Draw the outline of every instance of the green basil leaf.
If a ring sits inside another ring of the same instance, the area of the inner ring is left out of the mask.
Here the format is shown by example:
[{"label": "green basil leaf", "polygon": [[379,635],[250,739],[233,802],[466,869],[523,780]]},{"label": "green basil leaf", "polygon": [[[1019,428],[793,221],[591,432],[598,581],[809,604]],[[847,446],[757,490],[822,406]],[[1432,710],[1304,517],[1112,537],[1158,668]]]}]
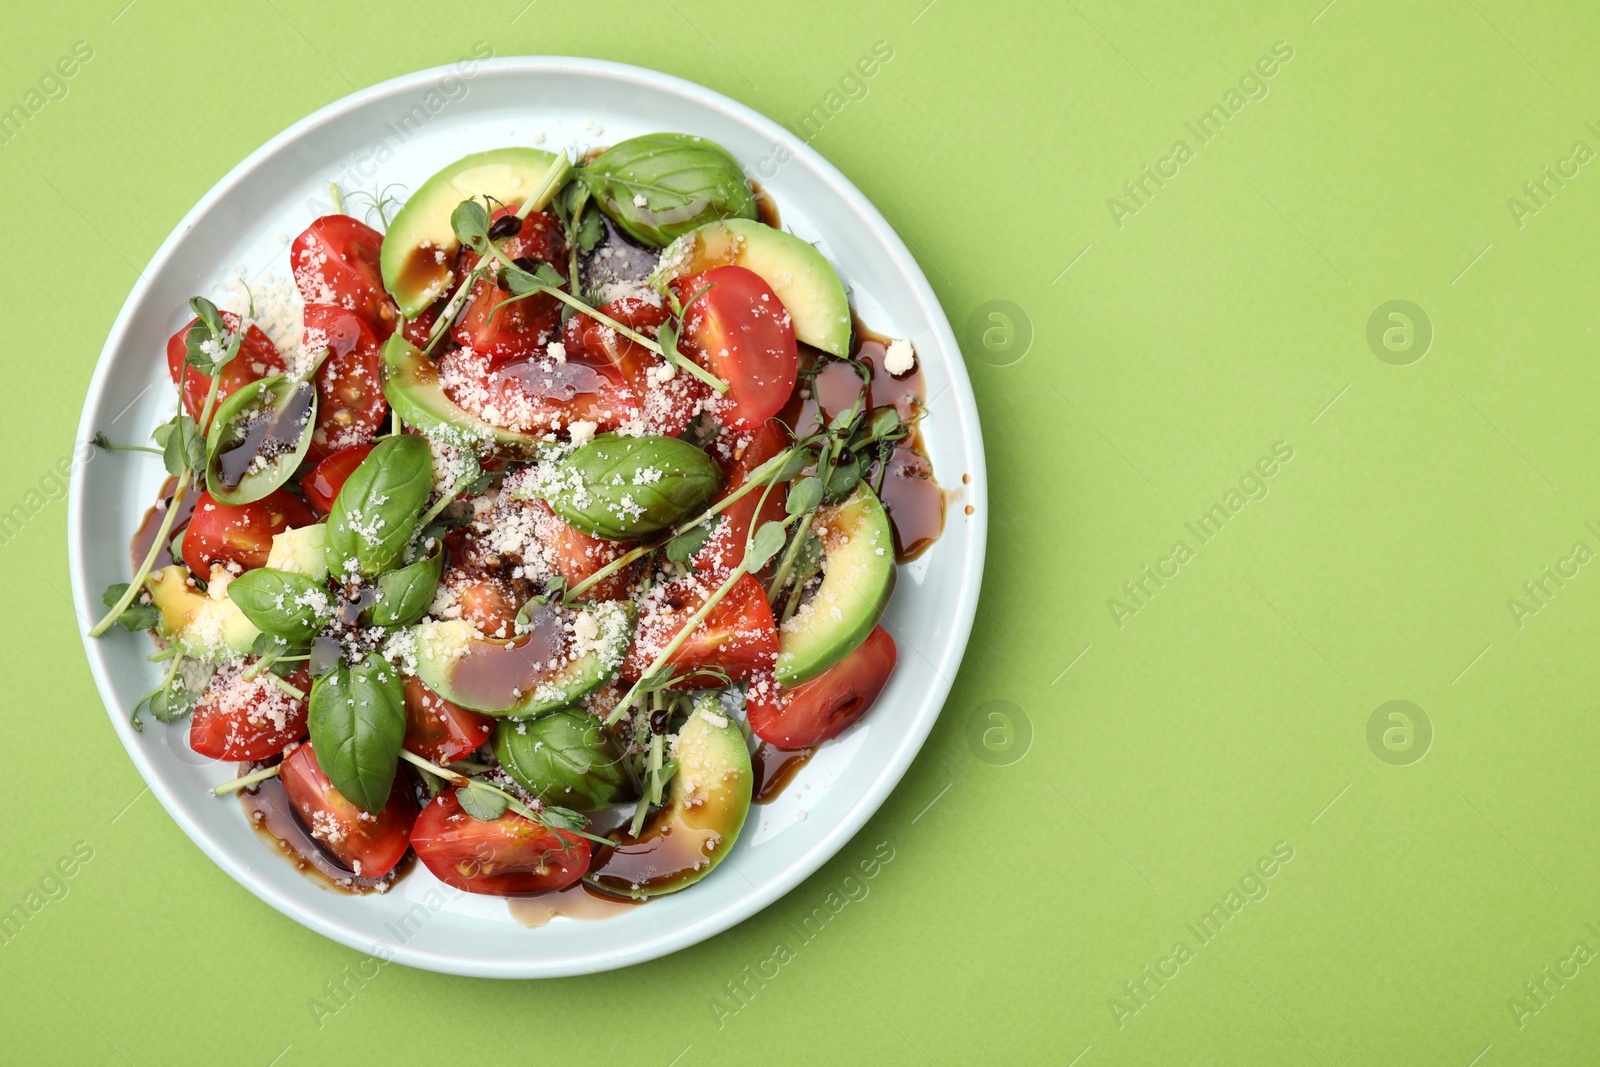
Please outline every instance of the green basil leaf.
[{"label": "green basil leaf", "polygon": [[561,804],[592,811],[627,798],[632,791],[622,764],[622,752],[613,737],[593,716],[579,710],[564,710],[533,720],[503,720],[497,725],[492,744],[498,761],[517,783],[546,805]]},{"label": "green basil leaf", "polygon": [[662,436],[625,437],[614,434],[602,434],[554,465],[556,471],[531,491],[543,497],[565,522],[592,536],[615,541],[634,540],[666,530],[690,514],[703,509],[721,485],[721,468],[704,452],[683,440]]},{"label": "green basil leaf", "polygon": [[331,574],[344,581],[358,573],[370,578],[384,572],[402,556],[432,490],[432,458],[426,439],[419,435],[403,434],[382,440],[348,478],[336,499],[328,519],[324,554]]},{"label": "green basil leaf", "polygon": [[425,614],[432,603],[443,565],[442,545],[436,542],[429,555],[407,566],[381,574],[377,582],[377,599],[369,610],[370,623],[375,626],[388,627],[405,626],[415,622]]},{"label": "green basil leaf", "polygon": [[275,635],[288,644],[296,646],[309,645],[319,633],[329,608],[327,591],[318,583],[307,576],[262,566],[246,572],[228,582],[227,596],[254,625],[265,633]]},{"label": "green basil leaf", "polygon": [[578,175],[600,208],[617,226],[639,241],[659,248],[706,222],[733,217],[757,219],[756,202],[742,171],[731,155],[712,141],[679,133],[657,133],[629,139],[614,146],[578,170]]},{"label": "green basil leaf", "polygon": [[289,378],[277,374],[243,386],[218,407],[212,421],[202,459],[207,491],[217,501],[234,506],[255,502],[274,492],[292,477],[310,448],[317,412],[318,394],[314,385],[305,382],[289,395]]},{"label": "green basil leaf", "polygon": [[369,813],[378,814],[387,803],[394,781],[405,730],[404,696],[399,670],[375,655],[353,666],[341,664],[314,682],[309,701],[309,731],[317,763],[341,796]]},{"label": "green basil leaf", "polygon": [[[124,628],[132,632],[147,630],[155,627],[160,620],[160,611],[152,604],[140,604],[137,596],[124,610],[117,620]],[[129,583],[117,583],[108,587],[103,595],[103,604],[109,608],[116,605],[129,588]]]},{"label": "green basil leaf", "polygon": [[823,487],[820,478],[810,477],[796,482],[790,487],[786,503],[786,512],[791,515],[799,515],[815,510],[822,501]]},{"label": "green basil leaf", "polygon": [[759,571],[768,561],[782,549],[786,540],[785,529],[780,522],[770,521],[765,523],[757,530],[745,555],[747,570],[751,572]]},{"label": "green basil leaf", "polygon": [[478,781],[470,779],[457,790],[456,797],[462,809],[474,819],[486,822],[493,821],[504,815],[508,806],[506,798],[496,790]]}]

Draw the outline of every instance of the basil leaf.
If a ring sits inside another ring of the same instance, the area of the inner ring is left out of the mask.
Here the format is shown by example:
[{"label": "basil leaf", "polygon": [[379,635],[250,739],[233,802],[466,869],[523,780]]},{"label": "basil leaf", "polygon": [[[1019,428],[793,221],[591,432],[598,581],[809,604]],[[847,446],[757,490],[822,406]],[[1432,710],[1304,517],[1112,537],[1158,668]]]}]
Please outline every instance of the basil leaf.
[{"label": "basil leaf", "polygon": [[718,515],[713,520],[691,529],[669,541],[665,548],[665,553],[669,561],[680,564],[685,563],[701,550],[709,540],[716,526],[720,524],[722,516]]},{"label": "basil leaf", "polygon": [[377,814],[386,806],[394,781],[405,730],[403,689],[398,669],[375,655],[353,666],[341,664],[314,682],[309,702],[309,732],[318,764],[340,795],[369,813]]},{"label": "basil leaf", "polygon": [[307,576],[262,566],[246,572],[228,582],[227,596],[258,629],[280,638],[289,645],[302,646],[310,644],[320,632],[323,616],[328,610],[328,594],[322,586]]},{"label": "basil leaf", "polygon": [[348,478],[336,499],[328,519],[324,554],[331,574],[340,580],[349,580],[356,573],[373,578],[391,566],[403,554],[432,490],[432,458],[426,439],[418,435],[404,434],[382,440]]},{"label": "basil leaf", "polygon": [[770,521],[763,524],[757,531],[745,555],[747,570],[751,572],[759,571],[768,561],[782,549],[786,540],[785,529],[780,522]]},{"label": "basil leaf", "polygon": [[[160,618],[160,611],[152,604],[140,604],[137,596],[124,610],[117,620],[127,631],[134,632],[155,628]],[[117,583],[108,587],[103,595],[103,603],[107,608],[114,607],[128,590],[130,583]]]},{"label": "basil leaf", "polygon": [[617,144],[581,168],[577,174],[600,208],[617,226],[639,241],[659,248],[706,222],[733,217],[757,219],[756,202],[740,167],[730,154],[712,141],[679,133],[656,133],[630,139]]},{"label": "basil leaf", "polygon": [[311,445],[319,397],[315,386],[305,382],[287,397],[288,377],[276,375],[244,385],[218,407],[211,424],[202,459],[207,491],[219,502],[237,506],[263,499],[290,479],[304,459]]},{"label": "basil leaf", "polygon": [[503,769],[520,785],[544,804],[563,804],[592,811],[627,798],[631,791],[622,763],[622,752],[610,733],[594,717],[578,710],[564,710],[533,720],[503,720],[497,725],[492,746]]},{"label": "basil leaf", "polygon": [[388,627],[405,626],[415,622],[425,614],[432,603],[443,565],[442,544],[435,542],[433,549],[428,556],[407,566],[382,574],[377,581],[377,598],[369,611],[370,623],[375,626]]},{"label": "basil leaf", "polygon": [[721,483],[721,470],[706,453],[679,439],[662,436],[625,437],[603,433],[555,465],[554,473],[531,491],[543,497],[563,520],[589,535],[612,541],[633,540],[666,530],[685,517],[705,507]]},{"label": "basil leaf", "polygon": [[494,789],[478,781],[470,779],[456,791],[456,797],[463,810],[474,819],[485,822],[493,821],[504,815],[508,806],[506,798]]},{"label": "basil leaf", "polygon": [[786,505],[786,512],[791,515],[798,515],[815,510],[822,501],[823,487],[820,478],[812,477],[795,482],[789,490]]}]

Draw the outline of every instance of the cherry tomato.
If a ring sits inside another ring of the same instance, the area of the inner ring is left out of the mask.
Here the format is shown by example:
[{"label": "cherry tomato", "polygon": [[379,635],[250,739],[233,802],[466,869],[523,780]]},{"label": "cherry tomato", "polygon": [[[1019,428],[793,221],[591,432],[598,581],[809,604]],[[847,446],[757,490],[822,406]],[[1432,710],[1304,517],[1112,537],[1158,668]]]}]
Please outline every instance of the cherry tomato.
[{"label": "cherry tomato", "polygon": [[[264,377],[285,372],[285,366],[273,343],[258,326],[250,325],[236,357],[223,368],[213,411],[229,396],[243,386]],[[167,359],[172,382],[177,383],[180,372],[185,372],[183,387],[184,406],[189,415],[199,420],[212,380],[193,367],[184,367],[187,356],[186,332],[199,321],[196,317],[175,333],[167,343]],[[234,313],[222,311],[222,318],[229,331],[237,331],[240,320]]]},{"label": "cherry tomato", "polygon": [[406,340],[418,348],[426,349],[435,323],[445,304],[446,298],[425,309],[414,319],[404,321],[398,330]]},{"label": "cherry tomato", "polygon": [[421,861],[440,881],[468,892],[504,896],[513,896],[563,888],[576,883],[587,870],[591,856],[588,840],[568,833],[552,831],[511,810],[493,821],[480,821],[463,811],[454,789],[447,790],[424,808],[412,831],[411,844]]},{"label": "cherry tomato", "polygon": [[382,390],[382,359],[377,337],[362,318],[343,308],[327,305],[310,305],[305,308],[305,349],[314,352],[325,346],[332,350],[317,374],[318,406],[316,423],[307,459],[316,463],[338,451],[372,441],[387,415],[388,405]]},{"label": "cherry tomato", "polygon": [[[651,432],[673,437],[681,434],[711,395],[711,389],[691,375],[674,370],[670,378],[661,378],[664,361],[650,350],[587,315],[578,313],[569,319],[562,335],[569,357],[580,351],[596,362],[615,366],[626,379],[638,410]],[[663,309],[638,298],[622,298],[599,307],[598,312],[653,339],[668,317]]]},{"label": "cherry tomato", "polygon": [[334,305],[354,312],[362,318],[381,341],[387,340],[399,323],[399,312],[383,286],[380,262],[382,235],[355,218],[344,215],[330,215],[316,219],[293,243],[289,254],[296,286],[307,305]]},{"label": "cherry tomato", "polygon": [[[215,759],[240,762],[262,760],[280,753],[285,746],[304,737],[307,731],[307,702],[294,697],[267,680],[265,674],[252,680],[244,677],[247,668],[257,660],[251,656],[241,662],[225,664],[212,676],[192,717],[189,739],[192,750]],[[310,691],[311,679],[303,667],[289,678],[289,682],[304,693]]]},{"label": "cherry tomato", "polygon": [[[781,520],[785,516],[786,485],[780,484],[772,488],[761,511],[760,523],[753,523],[757,509],[761,504],[764,488],[753,489],[721,513],[721,520],[707,542],[692,560],[694,567],[719,582],[743,561],[746,541],[753,524],[758,528],[761,522]],[[787,448],[789,435],[781,427],[772,423],[764,423],[748,437],[726,430],[710,450],[714,458],[719,458],[725,477],[724,499],[745,484],[751,472]]]},{"label": "cherry tomato", "polygon": [[287,529],[311,525],[315,522],[314,514],[297,498],[280,488],[261,500],[243,505],[227,505],[215,501],[208,492],[201,492],[196,501],[194,512],[183,538],[182,559],[194,576],[209,580],[213,564],[236,563],[242,571],[264,566],[269,555],[273,536]]},{"label": "cherry tomato", "polygon": [[526,598],[513,580],[500,574],[483,572],[452,565],[446,568],[439,581],[436,596],[442,596],[460,610],[450,614],[472,623],[484,636],[501,639],[509,639],[516,635],[515,618]]},{"label": "cherry tomato", "polygon": [[439,382],[448,397],[467,411],[493,425],[534,434],[560,431],[577,420],[592,422],[601,431],[615,429],[631,419],[636,408],[630,391],[619,370],[571,359],[559,364],[545,355],[505,361],[493,366],[488,357],[472,349],[462,348],[447,353],[439,360]]},{"label": "cherry tomato", "polygon": [[[681,676],[675,685],[690,686],[696,682],[695,671],[700,668],[718,668],[735,681],[747,679],[773,667],[780,646],[774,618],[764,589],[757,579],[748,574],[741,577],[701,624],[668,659],[668,665],[677,668]],[[645,618],[620,669],[622,679],[631,683],[640,677],[663,648],[669,644],[713,589],[697,576],[667,582],[645,607]],[[708,683],[708,676],[700,676],[698,682]]]},{"label": "cherry tomato", "polygon": [[798,350],[790,315],[761,276],[741,266],[721,266],[672,281],[672,291],[685,304],[683,344],[700,364],[730,385],[718,404],[719,420],[726,426],[753,430],[782,409],[794,389],[798,371]]},{"label": "cherry tomato", "polygon": [[329,456],[301,479],[301,486],[307,500],[319,513],[325,516],[331,511],[334,501],[345,482],[375,446],[371,444],[363,444],[344,449]]},{"label": "cherry tomato", "polygon": [[376,816],[366,813],[340,795],[318,765],[310,741],[295,748],[282,762],[280,776],[287,798],[310,835],[349,870],[363,878],[378,878],[389,872],[405,854],[418,810],[415,796],[406,774],[397,770],[387,805]]},{"label": "cherry tomato", "polygon": [[488,740],[495,726],[494,719],[463,709],[439,696],[414,676],[406,675],[403,679],[406,720],[406,731],[403,745],[409,751],[435,763],[447,764],[467,757]]},{"label": "cherry tomato", "polygon": [[[529,503],[534,511],[533,532],[543,551],[546,560],[567,583],[568,588],[574,587],[634,547],[631,543],[608,541],[590,536],[563,522],[541,499]],[[579,599],[592,602],[626,598],[639,567],[638,563],[627,566],[590,587]]]},{"label": "cherry tomato", "polygon": [[[476,282],[461,317],[451,330],[456,342],[488,356],[492,364],[540,353],[556,334],[560,323],[560,301],[544,293],[499,306],[516,295],[485,277]],[[534,212],[522,221],[520,232],[501,243],[501,252],[512,261],[527,257],[550,264],[564,275],[567,249],[559,220],[548,212]],[[469,249],[462,249],[457,274],[464,279],[481,258]],[[514,208],[507,207],[496,210],[490,223],[515,215]]]},{"label": "cherry tomato", "polygon": [[753,685],[747,697],[747,718],[752,731],[763,740],[783,749],[805,748],[833,738],[859,719],[872,705],[889,678],[896,661],[896,648],[892,637],[880,625],[854,651],[820,675],[787,690],[778,690],[775,680]]}]

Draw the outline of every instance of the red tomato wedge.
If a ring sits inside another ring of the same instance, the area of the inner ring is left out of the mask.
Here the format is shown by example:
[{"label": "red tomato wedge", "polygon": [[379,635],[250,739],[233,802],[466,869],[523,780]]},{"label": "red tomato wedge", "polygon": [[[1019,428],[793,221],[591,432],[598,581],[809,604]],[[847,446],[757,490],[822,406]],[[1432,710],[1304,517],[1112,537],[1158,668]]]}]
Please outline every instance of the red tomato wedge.
[{"label": "red tomato wedge", "polygon": [[364,319],[347,309],[330,305],[310,305],[305,308],[305,349],[311,353],[325,346],[331,351],[317,374],[318,411],[307,459],[315,464],[339,451],[373,441],[387,414],[388,405],[382,389],[382,360],[378,339]]},{"label": "red tomato wedge", "polygon": [[345,482],[375,446],[370,443],[351,447],[337,452],[318,463],[315,468],[301,479],[301,486],[307,501],[324,517],[331,511],[334,501]]},{"label": "red tomato wedge", "polygon": [[407,721],[403,748],[434,763],[446,764],[466,758],[489,739],[495,724],[494,719],[463,709],[439,696],[414,676],[406,675],[403,679],[405,708]]},{"label": "red tomato wedge", "polygon": [[[224,664],[211,678],[192,717],[189,738],[191,748],[198,753],[215,759],[240,762],[262,760],[280,753],[285,746],[304,737],[307,731],[307,701],[291,696],[263,676],[252,679],[244,678],[246,670],[257,661],[255,656],[242,661]],[[291,684],[305,693],[310,691],[311,679],[303,667],[288,679]]]},{"label": "red tomato wedge", "polygon": [[[541,500],[534,500],[527,505],[534,509],[533,532],[542,549],[546,560],[567,583],[569,589],[574,587],[634,547],[631,542],[612,542],[590,536],[565,523]],[[588,603],[625,598],[641,565],[635,562],[591,586],[579,599]]]},{"label": "red tomato wedge", "polygon": [[[720,521],[707,542],[691,561],[696,569],[719,581],[743,561],[746,541],[752,525],[784,519],[787,486],[779,483],[767,494],[765,506],[761,504],[765,487],[753,489],[721,513]],[[724,499],[743,486],[753,471],[785,449],[789,443],[788,434],[782,427],[772,423],[766,423],[748,436],[726,431],[712,447],[711,454],[718,459],[724,472],[726,488],[719,499]],[[757,507],[761,507],[760,522],[755,522]]]},{"label": "red tomato wedge", "polygon": [[[285,372],[285,366],[273,343],[258,326],[250,325],[236,357],[223,368],[213,411],[228,397],[245,385],[264,377]],[[180,372],[185,372],[183,387],[184,408],[191,417],[199,420],[212,380],[194,368],[184,366],[187,355],[186,332],[200,320],[194,318],[169,339],[166,350],[170,377],[174,383],[178,382]],[[229,331],[237,331],[240,323],[238,316],[223,310],[222,318]]]},{"label": "red tomato wedge", "polygon": [[[489,357],[491,365],[540,353],[556,335],[560,325],[560,301],[543,293],[500,306],[516,294],[485,277],[476,282],[461,316],[451,330],[457,343]],[[565,275],[566,245],[559,220],[548,212],[534,212],[521,222],[521,230],[500,245],[503,254],[514,261],[526,257],[549,264]],[[458,276],[465,278],[481,258],[469,249],[463,249],[459,261]],[[492,217],[491,226],[501,218],[515,217],[514,208],[499,208]]]},{"label": "red tomato wedge", "polygon": [[381,342],[387,340],[399,323],[398,309],[383,288],[380,263],[382,235],[357,219],[346,215],[330,215],[316,219],[290,246],[290,263],[296,285],[306,305],[332,305],[354,312],[362,318]]},{"label": "red tomato wedge", "polygon": [[264,566],[270,553],[273,536],[287,529],[311,525],[315,522],[314,514],[296,497],[280,489],[259,500],[245,505],[227,505],[215,501],[208,492],[201,492],[183,537],[182,552],[184,563],[195,577],[209,580],[212,565],[234,563],[243,571]]},{"label": "red tomato wedge", "polygon": [[364,812],[341,796],[318,766],[310,741],[299,746],[282,760],[280,776],[286,796],[309,834],[345,867],[362,878],[378,878],[389,872],[404,856],[417,814],[417,804],[409,780],[403,772],[397,771],[387,804],[375,817]]},{"label": "red tomato wedge", "polygon": [[[674,436],[681,434],[711,395],[711,389],[691,375],[673,369],[670,377],[662,378],[664,361],[650,350],[587,315],[578,313],[567,320],[563,342],[569,356],[581,351],[595,362],[615,366],[626,380],[638,410],[652,433]],[[668,317],[663,309],[639,298],[622,298],[599,307],[597,311],[653,340]]]},{"label": "red tomato wedge", "polygon": [[775,681],[754,684],[747,695],[747,718],[752,731],[763,740],[783,749],[805,748],[833,738],[861,718],[873,704],[889,678],[896,661],[896,648],[892,637],[880,625],[854,651],[820,675],[788,690],[779,690]]},{"label": "red tomato wedge", "polygon": [[698,362],[730,386],[717,405],[719,419],[724,425],[746,430],[755,429],[782,409],[793,392],[798,372],[798,348],[790,316],[766,281],[754,272],[739,266],[721,266],[673,280],[670,287],[684,306],[682,345]]},{"label": "red tomato wedge", "polygon": [[[701,624],[666,661],[680,673],[679,686],[714,685],[710,675],[695,675],[698,669],[717,669],[735,681],[747,679],[771,668],[780,649],[774,617],[760,581],[748,574],[741,577]],[[651,593],[644,606],[644,618],[621,668],[621,677],[630,684],[639,678],[716,587],[692,575],[669,582]]]},{"label": "red tomato wedge", "polygon": [[588,869],[591,856],[589,841],[568,833],[552,831],[510,810],[493,821],[480,821],[463,811],[454,788],[441,794],[421,812],[412,831],[411,844],[423,864],[442,882],[468,892],[509,897],[562,888],[576,883]]},{"label": "red tomato wedge", "polygon": [[575,421],[592,422],[599,431],[615,429],[631,419],[636,408],[630,390],[618,369],[572,359],[559,363],[545,355],[507,360],[494,365],[485,355],[467,347],[447,352],[439,361],[439,382],[448,397],[470,413],[494,425],[534,434],[561,431]]}]

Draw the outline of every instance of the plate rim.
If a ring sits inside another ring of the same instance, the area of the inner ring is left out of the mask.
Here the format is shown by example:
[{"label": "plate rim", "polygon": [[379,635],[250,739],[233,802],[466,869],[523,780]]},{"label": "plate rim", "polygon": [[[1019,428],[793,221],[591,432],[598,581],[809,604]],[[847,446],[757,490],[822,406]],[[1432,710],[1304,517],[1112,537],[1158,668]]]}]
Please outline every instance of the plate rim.
[{"label": "plate rim", "polygon": [[[969,642],[981,589],[987,542],[987,480],[984,449],[971,381],[952,328],[923,270],[891,224],[856,185],[815,149],[760,112],[708,87],[653,69],[608,60],[556,55],[520,55],[483,58],[474,75],[573,74],[619,80],[649,91],[665,91],[723,114],[785,145],[869,223],[873,238],[902,270],[942,352],[950,355],[946,366],[971,480],[960,488],[974,511],[968,518],[967,552],[951,564],[962,569],[951,631],[918,717],[910,722],[892,756],[859,797],[812,846],[789,857],[779,873],[725,907],[617,948],[551,962],[534,957],[510,961],[430,951],[409,944],[382,945],[329,915],[283,896],[210,842],[211,831],[188,818],[163,775],[145,755],[108,675],[105,650],[80,621],[97,615],[99,599],[84,588],[87,554],[85,480],[73,477],[68,498],[67,551],[72,593],[86,654],[101,700],[127,755],[165,811],[207,858],[260,900],[297,923],[350,948],[422,969],[463,976],[522,979],[587,974],[640,963],[684,949],[740,923],[785,895],[815,873],[857,835],[901,781],[942,712]],[[458,64],[443,64],[388,78],[327,103],[267,140],[214,183],[181,218],[138,274],[103,344],[85,395],[76,441],[92,439],[91,417],[106,390],[114,354],[124,345],[135,311],[197,220],[273,154],[317,127],[380,98],[429,84],[456,70]]]}]

